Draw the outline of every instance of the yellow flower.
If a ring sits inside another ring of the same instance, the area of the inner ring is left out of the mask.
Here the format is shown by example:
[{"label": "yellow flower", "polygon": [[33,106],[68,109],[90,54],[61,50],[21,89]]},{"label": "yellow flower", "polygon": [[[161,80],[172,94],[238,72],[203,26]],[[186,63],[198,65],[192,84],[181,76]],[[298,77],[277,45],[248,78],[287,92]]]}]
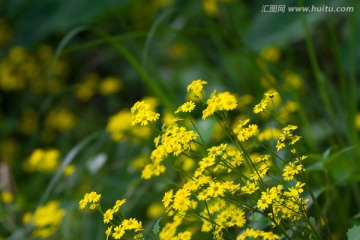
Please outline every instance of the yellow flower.
[{"label": "yellow flower", "polygon": [[268,196],[269,195],[263,194],[259,200],[257,202],[257,207],[262,210],[264,210],[268,208],[268,206],[272,203],[272,199]]},{"label": "yellow flower", "polygon": [[262,239],[271,240],[275,240],[280,239],[280,236],[271,232],[267,232],[260,230],[256,230],[247,228],[241,235],[236,238],[236,240],[243,240],[251,238],[252,239],[257,239],[258,237],[262,237]]},{"label": "yellow flower", "polygon": [[245,127],[249,122],[249,119],[245,119],[247,120],[242,121],[235,127],[234,132],[237,136],[237,139],[241,142],[243,142],[254,136],[258,133],[258,126],[255,124],[250,124],[249,126]]},{"label": "yellow flower", "polygon": [[9,204],[13,202],[14,200],[14,195],[10,192],[6,191],[2,191],[4,192],[1,192],[0,199],[3,203]]},{"label": "yellow flower", "polygon": [[112,229],[113,226],[109,226],[105,232],[107,238],[105,239],[108,240],[108,237],[111,235]]},{"label": "yellow flower", "polygon": [[210,182],[208,189],[207,187],[207,192],[208,196],[215,197],[224,196],[224,195],[226,188],[222,183],[218,182]]},{"label": "yellow flower", "polygon": [[81,199],[79,202],[79,207],[80,209],[84,209],[87,205],[88,201],[85,199]]},{"label": "yellow flower", "polygon": [[74,114],[69,110],[64,108],[59,108],[51,111],[45,120],[45,124],[48,128],[60,131],[61,132],[66,132],[72,130],[76,123],[76,118]]},{"label": "yellow flower", "polygon": [[167,192],[166,192],[162,200],[163,203],[165,208],[168,208],[172,202],[173,200],[173,189],[171,189]]},{"label": "yellow flower", "polygon": [[165,211],[163,204],[159,203],[153,203],[148,207],[146,211],[147,217],[151,218],[149,219],[154,219],[160,217]]},{"label": "yellow flower", "polygon": [[214,146],[212,147],[207,149],[208,153],[208,156],[211,158],[218,156],[220,156],[225,150],[227,146],[227,144],[222,144],[218,146]]},{"label": "yellow flower", "polygon": [[179,233],[176,237],[173,238],[173,240],[190,240],[192,235],[192,233],[188,231],[183,232]]},{"label": "yellow flower", "polygon": [[132,139],[136,140],[137,138],[144,139],[148,138],[151,133],[151,129],[145,127],[139,126],[132,126],[133,115],[131,113],[128,109],[124,109],[109,117],[106,129],[106,130],[111,133],[112,140],[119,141],[126,139]]},{"label": "yellow flower", "polygon": [[260,103],[256,105],[255,106],[253,110],[254,113],[257,114],[263,111],[267,108],[268,100],[269,99],[262,99]]},{"label": "yellow flower", "polygon": [[134,229],[136,231],[134,232],[139,231],[143,229],[142,224],[139,220],[138,222],[135,218],[132,218],[128,219],[124,219],[122,223],[121,224],[122,228],[125,230],[130,230]]},{"label": "yellow flower", "polygon": [[164,165],[158,164],[147,164],[143,170],[142,173],[141,178],[145,179],[149,179],[154,176],[158,176],[163,173],[164,173],[166,169]]},{"label": "yellow flower", "polygon": [[300,75],[296,74],[296,73],[289,70],[288,70],[283,73],[284,82],[283,87],[286,91],[288,91],[297,90],[302,88],[303,86],[303,80]]},{"label": "yellow flower", "polygon": [[114,213],[113,209],[109,209],[103,214],[104,222],[104,223],[108,223],[113,219],[113,215]]},{"label": "yellow flower", "polygon": [[150,110],[151,108],[149,104],[144,101],[138,101],[138,102],[134,104],[134,105],[131,109],[131,113],[132,113],[134,117],[131,123],[133,125],[139,124],[139,122],[141,126],[145,126],[149,124],[149,122],[153,122],[157,120],[159,118],[160,114],[157,113]]},{"label": "yellow flower", "polygon": [[272,91],[272,90],[264,94],[264,98],[260,101],[260,103],[254,106],[253,111],[256,114],[263,112],[267,107],[269,101],[274,99],[278,94],[276,91]]},{"label": "yellow flower", "polygon": [[179,189],[175,194],[172,207],[180,213],[183,214],[190,208],[191,202],[189,198],[190,193],[186,190],[182,189]]},{"label": "yellow flower", "polygon": [[258,186],[254,183],[247,182],[247,185],[246,185],[242,187],[241,186],[241,190],[244,194],[248,194],[250,195],[254,193],[255,191],[259,189],[259,186]]},{"label": "yellow flower", "polygon": [[355,116],[355,120],[354,118],[356,130],[358,130],[359,132],[360,128],[360,112],[358,112]]},{"label": "yellow flower", "polygon": [[85,76],[83,81],[79,84],[75,90],[75,95],[77,99],[84,102],[89,101],[95,93],[98,86],[98,83],[100,78],[98,74],[94,73],[90,73]]},{"label": "yellow flower", "polygon": [[266,60],[266,61],[273,62],[278,62],[281,56],[281,53],[279,49],[274,46],[270,45],[267,46],[261,50],[260,55],[260,57]]},{"label": "yellow flower", "polygon": [[299,174],[303,169],[303,165],[301,164],[296,164],[292,162],[291,162],[286,166],[285,166],[283,174],[283,177],[285,181],[289,181],[293,179],[295,175]]},{"label": "yellow flower", "polygon": [[281,131],[279,129],[275,128],[266,128],[258,134],[258,137],[259,141],[266,141],[272,139],[278,139],[281,133]]},{"label": "yellow flower", "polygon": [[213,114],[218,111],[227,111],[234,110],[237,106],[237,102],[235,96],[234,96],[228,92],[217,93],[215,90],[211,95],[209,99],[207,101],[207,108],[203,110],[203,114],[202,118],[205,119]]},{"label": "yellow flower", "polygon": [[225,92],[223,95],[219,95],[221,96],[221,105],[223,110],[229,111],[235,109],[237,106],[237,101],[235,97],[229,93]]},{"label": "yellow flower", "polygon": [[199,80],[195,80],[187,86],[187,92],[193,92],[195,96],[196,97],[201,99],[203,96],[203,85],[207,84],[207,82],[203,80],[197,79]]},{"label": "yellow flower", "polygon": [[64,170],[64,174],[65,176],[69,176],[73,174],[75,172],[76,168],[73,164],[71,164],[67,166]]},{"label": "yellow flower", "polygon": [[27,220],[32,222],[35,226],[35,230],[32,232],[32,236],[36,238],[36,237],[43,238],[48,238],[53,234],[54,234],[60,225],[62,220],[66,213],[63,209],[59,208],[59,202],[55,201],[51,201],[45,205],[38,208],[32,216],[28,217],[27,216]]},{"label": "yellow flower", "polygon": [[187,113],[185,112],[189,112],[190,113],[193,109],[194,111],[195,105],[193,101],[189,101],[185,103],[178,108],[175,112],[176,113],[183,112]]},{"label": "yellow flower", "polygon": [[85,195],[87,197],[85,197],[89,203],[95,203],[99,202],[100,198],[101,198],[101,194],[97,194],[97,193],[93,191]]},{"label": "yellow flower", "polygon": [[203,172],[205,168],[212,166],[215,164],[215,158],[213,157],[204,157],[206,158],[202,158],[202,159],[199,163],[200,168]]},{"label": "yellow flower", "polygon": [[120,225],[118,226],[116,226],[113,230],[113,232],[112,237],[115,239],[120,239],[125,233],[125,229]]},{"label": "yellow flower", "polygon": [[168,51],[168,54],[170,58],[177,59],[186,56],[188,50],[186,46],[184,44],[178,43],[174,43],[176,44],[171,45]]},{"label": "yellow flower", "polygon": [[217,0],[202,0],[202,5],[204,10],[208,15],[213,17],[217,15],[218,13],[218,11]]},{"label": "yellow flower", "polygon": [[50,173],[56,171],[57,168],[59,164],[60,158],[60,153],[58,150],[54,149],[45,150],[41,149],[35,149],[25,163],[25,168],[27,171],[34,172],[46,172]]},{"label": "yellow flower", "polygon": [[114,214],[116,212],[118,212],[118,211],[123,204],[126,203],[126,199],[121,199],[123,200],[117,200],[112,210],[113,210]]},{"label": "yellow flower", "polygon": [[105,78],[99,83],[99,93],[103,95],[110,95],[118,92],[121,88],[121,81],[118,77],[110,76]]}]

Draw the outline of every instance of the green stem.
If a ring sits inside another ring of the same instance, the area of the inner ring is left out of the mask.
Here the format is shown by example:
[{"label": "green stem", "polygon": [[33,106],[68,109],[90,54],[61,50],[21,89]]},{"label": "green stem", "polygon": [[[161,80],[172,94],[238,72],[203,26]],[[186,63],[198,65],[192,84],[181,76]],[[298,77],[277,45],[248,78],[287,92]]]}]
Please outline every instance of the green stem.
[{"label": "green stem", "polygon": [[111,36],[99,29],[93,29],[94,32],[101,36],[117,51],[132,65],[135,70],[141,77],[148,86],[153,93],[159,98],[170,111],[174,111],[175,106],[174,105],[175,101],[173,99],[169,98],[160,82],[155,81],[145,70],[141,65],[134,55],[129,52],[124,46],[124,45],[118,42]]},{"label": "green stem", "polygon": [[[308,24],[306,20],[305,12],[301,12],[300,14],[301,20],[305,33],[305,37],[306,45],[309,56],[312,69],[322,100],[328,115],[329,115],[330,119],[336,119],[328,93],[328,86],[326,86],[326,79],[324,75],[321,71],[318,63],[315,51],[313,44],[311,40],[310,31]],[[300,6],[304,7],[304,0],[298,0]]]},{"label": "green stem", "polygon": [[[309,186],[309,184],[305,175],[306,174],[302,174],[302,179],[304,179],[305,184],[307,192],[308,192],[314,204],[316,212],[317,212],[322,219],[325,224],[329,239],[331,240],[331,232],[329,228],[328,222],[322,212],[317,200]],[[311,229],[312,228],[313,230],[313,228],[310,222]],[[319,238],[320,239],[321,239],[320,235]],[[314,231],[315,233],[317,232],[315,231]]]},{"label": "green stem", "polygon": [[[351,16],[351,31],[350,54],[350,84],[349,88],[350,92],[350,113],[349,111],[350,116],[349,120],[350,124],[350,129],[349,129],[352,137],[353,143],[354,145],[357,141],[357,139],[358,135],[355,129],[355,123],[354,118],[356,113],[357,107],[357,83],[356,79],[357,63],[357,47],[358,43],[357,28],[357,24],[356,17],[357,11],[353,11],[353,13]],[[358,2],[353,1],[355,6]]]},{"label": "green stem", "polygon": [[[62,54],[66,55],[71,53],[80,51],[95,47],[101,45],[107,44],[108,41],[105,39],[98,39],[90,41],[89,41],[77,44],[67,47],[63,50]],[[146,32],[142,32],[138,31],[140,32],[131,32],[126,34],[122,34],[118,36],[117,35],[113,36],[113,39],[117,41],[132,40],[136,38],[142,37],[146,36]]]}]

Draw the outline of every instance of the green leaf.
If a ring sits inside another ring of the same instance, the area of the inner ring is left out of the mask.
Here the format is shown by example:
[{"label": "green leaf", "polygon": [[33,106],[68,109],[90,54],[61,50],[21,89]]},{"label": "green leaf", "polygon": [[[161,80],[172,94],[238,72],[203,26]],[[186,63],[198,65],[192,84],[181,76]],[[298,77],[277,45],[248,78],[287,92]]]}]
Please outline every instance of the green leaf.
[{"label": "green leaf", "polygon": [[158,236],[158,235],[160,231],[160,224],[159,226],[160,221],[164,218],[159,218],[155,224],[152,230],[155,235]]},{"label": "green leaf", "polygon": [[341,150],[326,158],[324,160],[325,165],[327,165],[327,166],[336,160],[340,158],[338,157],[342,157],[343,154],[350,152],[354,149],[354,146],[351,146],[347,147]]},{"label": "green leaf", "polygon": [[347,231],[347,234],[348,240],[360,240],[360,226],[355,225]]}]

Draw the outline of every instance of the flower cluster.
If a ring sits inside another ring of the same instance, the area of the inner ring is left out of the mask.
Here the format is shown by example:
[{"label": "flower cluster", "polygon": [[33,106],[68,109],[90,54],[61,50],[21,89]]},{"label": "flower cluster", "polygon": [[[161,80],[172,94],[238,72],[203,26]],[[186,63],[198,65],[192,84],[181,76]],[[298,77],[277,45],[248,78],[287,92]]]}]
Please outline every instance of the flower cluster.
[{"label": "flower cluster", "polygon": [[140,124],[141,126],[145,126],[149,124],[149,122],[153,122],[157,120],[159,117],[161,115],[153,111],[152,112],[151,105],[150,105],[144,101],[138,101],[131,109],[131,113],[134,114],[134,117],[131,124],[133,125],[141,123]]},{"label": "flower cluster", "polygon": [[79,208],[82,209],[84,209],[89,203],[89,209],[94,210],[97,206],[99,203],[101,196],[101,194],[97,194],[97,193],[93,191],[89,193],[87,193],[85,194],[83,199],[79,201]]},{"label": "flower cluster", "polygon": [[107,239],[111,236],[115,239],[143,239],[142,232],[143,228],[142,223],[134,218],[125,219],[120,216],[119,215],[117,220],[115,215],[126,202],[126,199],[117,200],[112,208],[110,208],[103,212],[100,203],[101,195],[93,191],[85,194],[83,199],[79,203],[79,208],[84,209],[89,203],[89,209],[93,210],[96,209],[100,211],[103,216],[103,222],[110,225],[105,232]]},{"label": "flower cluster", "polygon": [[26,224],[32,224],[36,227],[32,232],[32,236],[35,238],[48,238],[56,232],[60,225],[66,213],[64,210],[59,207],[59,202],[55,201],[51,201],[45,205],[38,208],[33,214],[27,212],[23,217],[23,222]]},{"label": "flower cluster", "polygon": [[46,45],[43,45],[38,47],[34,53],[30,53],[27,49],[22,46],[14,46],[10,48],[7,54],[7,58],[0,59],[0,90],[7,92],[18,91],[24,89],[28,89],[36,93],[47,92],[57,92],[61,89],[62,81],[68,74],[68,66],[66,62],[60,59],[55,63],[52,81],[44,81],[42,76],[43,70],[49,68],[49,64],[54,56],[54,53],[51,47]]},{"label": "flower cluster", "polygon": [[55,130],[61,132],[67,132],[74,128],[75,125],[77,120],[73,113],[69,110],[64,108],[56,108],[58,109],[53,109],[46,118],[45,121],[45,125],[48,131],[53,131]]},{"label": "flower cluster", "polygon": [[42,149],[35,149],[25,163],[25,169],[30,172],[54,172],[57,168],[59,164],[60,158],[60,152],[56,149],[50,149],[46,150]]},{"label": "flower cluster", "polygon": [[269,101],[272,101],[273,98],[278,95],[278,93],[273,91],[270,91],[264,94],[265,97],[261,100],[261,102],[260,103],[254,106],[253,111],[256,115],[257,114],[264,111],[268,106]]},{"label": "flower cluster", "polygon": [[123,109],[109,118],[108,123],[106,127],[106,130],[111,133],[111,138],[115,141],[120,141],[126,139],[146,138],[151,134],[151,130],[148,128],[141,126],[132,126],[131,123],[133,121],[133,117],[131,113],[128,109]]},{"label": "flower cluster", "polygon": [[79,100],[83,102],[87,102],[88,101],[97,93],[98,93],[105,96],[114,94],[120,91],[122,86],[122,82],[120,78],[113,76],[108,76],[101,79],[101,78],[97,73],[91,72],[93,73],[88,73],[83,79],[81,83],[79,84],[75,90],[75,97]]},{"label": "flower cluster", "polygon": [[[161,133],[154,139],[155,146],[149,157],[150,162],[143,167],[142,179],[148,179],[169,173],[168,166],[178,171],[179,177],[172,187],[165,192],[162,201],[168,219],[156,233],[161,240],[200,239],[258,239],[278,239],[282,236],[288,239],[306,235],[319,237],[309,221],[307,213],[309,199],[302,196],[307,189],[304,162],[307,156],[298,154],[297,145],[301,137],[295,133],[298,127],[290,124],[284,127],[276,127],[275,123],[280,123],[278,118],[269,126],[263,127],[261,120],[247,116],[234,118],[242,120],[231,121],[232,115],[227,112],[239,110],[237,98],[229,92],[213,92],[207,100],[203,86],[208,83],[203,80],[194,80],[187,88],[188,92],[203,104],[190,100],[178,107],[174,114],[187,113],[186,119],[174,118],[164,123],[161,129],[157,129],[157,124],[151,124],[149,128]],[[194,108],[204,106],[202,113],[203,120],[211,116],[216,120],[218,131],[228,138],[220,138],[217,144],[208,144],[197,126],[201,120],[193,121],[191,114]],[[138,101],[132,108],[133,119],[131,124],[135,127],[148,125],[155,122],[160,116],[146,101]],[[120,224],[111,225],[105,235],[118,239],[126,235],[126,230],[133,230],[132,238],[141,237],[140,233],[143,229],[140,222],[135,219],[122,219]],[[281,107],[280,98],[275,99],[278,93],[274,91],[268,91],[260,103],[253,108],[255,114],[264,111],[270,116],[279,117],[277,112]],[[98,195],[90,192],[80,203],[80,208],[84,208],[89,202],[91,209],[101,209]],[[110,208],[103,213],[105,224],[114,223],[114,213],[119,209]],[[185,170],[178,167],[185,159],[190,159],[192,165]]]},{"label": "flower cluster", "polygon": [[[135,120],[131,111],[127,109],[122,109],[117,113],[113,115],[109,118],[107,123],[106,130],[111,134],[111,138],[115,141],[119,141],[123,140],[128,139],[135,141],[139,139],[148,139],[151,134],[151,129],[144,126],[134,125],[134,120]],[[141,100],[147,104],[141,108],[146,107],[148,111],[152,112],[156,108],[158,104],[158,100],[152,97],[147,97]],[[144,112],[140,113],[139,109],[135,110],[141,114],[145,114]]]},{"label": "flower cluster", "polygon": [[210,116],[219,111],[227,111],[234,110],[237,106],[237,102],[235,96],[234,96],[228,92],[216,93],[218,92],[214,91],[209,98],[206,103],[207,103],[207,108],[203,110],[203,113],[202,118],[205,119]]},{"label": "flower cluster", "polygon": [[192,92],[196,98],[202,99],[203,95],[203,85],[206,85],[207,83],[206,81],[199,79],[198,80],[194,80],[192,83],[187,86],[187,92]]},{"label": "flower cluster", "polygon": [[156,147],[152,152],[150,156],[151,163],[147,164],[142,172],[142,178],[147,179],[151,178],[153,176],[157,176],[166,171],[163,161],[171,154],[173,156],[178,156],[182,153],[186,153],[191,151],[191,145],[196,139],[198,135],[192,130],[188,130],[183,126],[179,126],[176,122],[168,126],[164,126],[163,133],[155,139],[155,143]]},{"label": "flower cluster", "polygon": [[[155,139],[155,148],[150,156],[152,162],[144,167],[142,177],[146,179],[166,173],[166,164],[175,166],[182,155],[196,160],[198,166],[192,171],[184,173],[180,172],[183,181],[179,182],[179,186],[168,190],[162,199],[167,215],[173,219],[166,223],[159,235],[160,239],[185,239],[189,239],[198,233],[192,228],[197,228],[200,232],[211,233],[214,239],[244,239],[249,238],[280,239],[280,235],[291,236],[283,229],[292,228],[301,224],[306,224],[308,199],[302,197],[306,180],[302,163],[306,156],[298,156],[294,145],[302,138],[294,133],[298,126],[289,125],[281,129],[275,127],[262,130],[259,124],[251,123],[250,118],[244,119],[231,126],[226,112],[237,109],[237,101],[234,95],[228,92],[218,92],[214,91],[208,99],[202,102],[207,105],[203,112],[202,119],[214,116],[222,130],[226,133],[229,141],[213,146],[207,146],[196,126],[191,120],[193,130],[187,130],[185,126],[181,126],[183,120],[177,119],[173,125],[163,125],[162,134]],[[260,103],[254,107],[254,113],[260,113],[266,109],[268,114],[276,117],[276,105],[272,103],[273,109],[267,104],[279,94],[274,91],[268,91]],[[203,86],[207,83],[202,80],[196,80],[187,87],[188,91],[193,91],[200,100],[205,97]],[[195,103],[191,101],[181,105],[175,113],[182,112],[191,112],[195,107]],[[256,229],[255,214],[269,221],[262,229]],[[193,224],[191,229],[186,227],[189,221]],[[138,105],[143,103],[135,103],[134,108],[139,109]],[[309,230],[301,229],[301,234]],[[279,176],[279,169],[284,173]],[[287,152],[282,150],[292,148]],[[200,135],[201,142],[197,141]]]}]

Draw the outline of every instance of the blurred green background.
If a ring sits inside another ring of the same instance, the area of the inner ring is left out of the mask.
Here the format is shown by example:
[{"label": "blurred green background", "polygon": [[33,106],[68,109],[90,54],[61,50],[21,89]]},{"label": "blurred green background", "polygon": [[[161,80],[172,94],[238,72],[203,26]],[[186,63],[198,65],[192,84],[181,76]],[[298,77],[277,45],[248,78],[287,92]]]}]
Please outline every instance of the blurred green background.
[{"label": "blurred green background", "polygon": [[[347,229],[360,221],[360,196],[359,131],[360,127],[358,70],[360,17],[358,1],[273,1],[201,0],[197,1],[169,0],[107,0],[103,1],[87,0],[68,1],[60,0],[0,0],[0,165],[0,239],[31,239],[24,222],[24,215],[51,200],[57,200],[66,213],[59,228],[49,239],[105,239],[101,217],[78,212],[78,202],[85,193],[94,189],[102,193],[104,204],[111,204],[118,198],[130,199],[125,212],[143,221],[145,227],[151,229],[159,216],[156,208],[168,184],[165,179],[145,181],[140,179],[140,171],[153,146],[151,133],[143,135],[127,132],[118,142],[112,139],[108,125],[110,117],[122,110],[127,110],[138,100],[151,96],[157,110],[163,112],[176,109],[184,100],[187,86],[193,79],[204,79],[209,82],[209,89],[226,90],[238,94],[242,113],[249,113],[267,89],[276,89],[289,104],[283,114],[284,121],[299,125],[303,138],[303,150],[310,156],[307,165],[309,177],[330,227],[334,232],[333,239],[344,239]],[[314,12],[310,13],[278,12],[261,12],[265,5],[354,7],[353,12]],[[59,156],[52,159],[54,167],[31,167],[30,157],[36,149],[57,149]],[[213,128],[205,138],[212,140]]]}]

